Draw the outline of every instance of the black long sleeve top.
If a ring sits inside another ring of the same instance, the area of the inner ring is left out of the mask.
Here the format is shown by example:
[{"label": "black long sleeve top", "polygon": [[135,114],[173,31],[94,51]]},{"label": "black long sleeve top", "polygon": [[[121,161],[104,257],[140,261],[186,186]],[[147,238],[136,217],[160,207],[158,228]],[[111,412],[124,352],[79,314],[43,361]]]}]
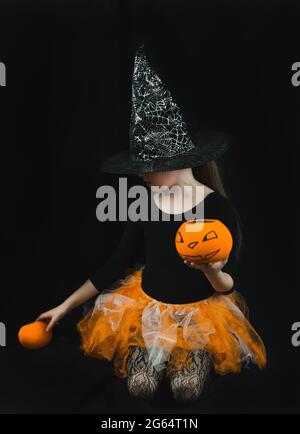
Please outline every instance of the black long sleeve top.
[{"label": "black long sleeve top", "polygon": [[[142,288],[144,292],[155,299],[166,303],[179,304],[191,303],[202,300],[212,295],[215,291],[204,273],[185,264],[177,252],[174,243],[176,233],[183,221],[190,220],[190,216],[186,218],[186,214],[181,213],[181,220],[176,220],[175,214],[167,214],[157,207],[151,189],[149,189],[148,213],[153,205],[159,220],[136,221],[128,220],[121,239],[110,259],[89,277],[92,282],[99,291],[107,287],[122,276],[125,270],[135,264],[137,260],[145,265],[142,274]],[[236,210],[231,201],[216,191],[212,191],[198,204],[189,211],[195,213],[196,218],[211,218],[220,220],[230,229],[233,239],[233,247],[227,262],[222,270],[230,274],[235,282],[232,290],[237,289],[237,277],[238,273],[235,253],[237,238],[237,229]],[[201,209],[201,215],[197,212]]]}]

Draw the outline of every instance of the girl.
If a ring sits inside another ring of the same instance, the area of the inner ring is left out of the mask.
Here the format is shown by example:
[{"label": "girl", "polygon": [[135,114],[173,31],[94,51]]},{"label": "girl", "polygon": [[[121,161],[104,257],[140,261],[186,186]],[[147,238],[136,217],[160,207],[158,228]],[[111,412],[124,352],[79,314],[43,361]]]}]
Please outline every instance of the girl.
[{"label": "girl", "polygon": [[[114,253],[104,265],[97,271],[76,291],[59,306],[41,315],[37,319],[49,321],[48,330],[52,328],[66,313],[97,295],[94,305],[77,324],[84,353],[108,361],[113,361],[115,374],[126,381],[129,391],[133,396],[150,399],[154,396],[165,373],[168,378],[174,398],[178,401],[193,401],[199,397],[212,371],[222,375],[231,372],[239,372],[244,365],[250,361],[262,368],[267,363],[264,344],[248,320],[247,306],[237,291],[236,271],[241,241],[241,235],[237,212],[224,190],[216,159],[228,148],[228,140],[224,134],[215,132],[201,132],[191,140],[178,107],[169,91],[156,73],[151,69],[142,46],[136,54],[133,78],[133,99],[130,135],[130,149],[105,161],[100,168],[106,172],[124,174],[138,174],[146,182],[149,202],[143,205],[143,210],[148,207],[148,218],[136,221],[130,220],[126,223],[125,231]],[[193,212],[194,218],[209,218],[221,220],[230,230],[233,238],[233,249],[229,256],[223,261],[198,264],[182,260],[175,248],[175,234],[189,212]],[[154,221],[149,215],[154,209],[160,218]],[[174,196],[170,198],[169,189],[177,185]],[[204,194],[201,201],[196,200],[200,188]],[[153,193],[157,187],[167,187],[163,192]],[[189,197],[184,186],[190,186],[191,192]],[[199,181],[194,177],[193,169],[198,172]],[[193,207],[185,207],[188,198]]]}]

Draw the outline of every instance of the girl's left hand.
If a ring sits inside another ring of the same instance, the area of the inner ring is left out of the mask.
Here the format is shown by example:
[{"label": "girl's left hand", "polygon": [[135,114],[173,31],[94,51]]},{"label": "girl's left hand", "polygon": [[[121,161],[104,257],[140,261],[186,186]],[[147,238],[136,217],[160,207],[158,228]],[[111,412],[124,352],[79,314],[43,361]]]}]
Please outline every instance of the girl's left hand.
[{"label": "girl's left hand", "polygon": [[198,263],[191,261],[187,259],[184,260],[184,263],[192,268],[198,269],[205,273],[206,274],[214,274],[219,272],[224,267],[228,260],[228,256],[225,260],[221,261],[210,262],[204,263]]}]

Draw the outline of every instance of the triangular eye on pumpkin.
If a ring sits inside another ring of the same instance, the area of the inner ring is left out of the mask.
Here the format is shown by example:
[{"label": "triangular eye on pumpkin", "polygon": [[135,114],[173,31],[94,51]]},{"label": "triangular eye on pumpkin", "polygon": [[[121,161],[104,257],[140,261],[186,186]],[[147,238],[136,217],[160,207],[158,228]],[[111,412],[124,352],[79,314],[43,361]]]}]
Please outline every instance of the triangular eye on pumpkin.
[{"label": "triangular eye on pumpkin", "polygon": [[183,237],[182,236],[179,230],[178,230],[176,234],[176,243],[184,243]]},{"label": "triangular eye on pumpkin", "polygon": [[218,237],[218,236],[215,231],[212,231],[208,232],[208,233],[204,235],[203,242],[206,241],[213,239]]},{"label": "triangular eye on pumpkin", "polygon": [[231,233],[227,226],[218,219],[197,219],[199,220],[184,221],[177,231],[175,237],[175,246],[178,253],[182,259],[188,259],[194,262],[211,262],[224,260],[228,257],[232,249],[233,241]]}]

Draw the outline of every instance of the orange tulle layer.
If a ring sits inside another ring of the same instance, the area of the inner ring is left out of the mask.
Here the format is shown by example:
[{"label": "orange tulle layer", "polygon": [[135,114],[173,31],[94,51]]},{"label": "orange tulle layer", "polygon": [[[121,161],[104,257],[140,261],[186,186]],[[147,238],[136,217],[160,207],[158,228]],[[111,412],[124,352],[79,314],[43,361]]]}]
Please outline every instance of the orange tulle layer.
[{"label": "orange tulle layer", "polygon": [[238,293],[234,292],[229,295],[215,294],[206,300],[185,304],[167,304],[154,299],[147,295],[141,288],[141,278],[142,268],[134,269],[125,279],[120,279],[116,287],[103,290],[96,299],[94,307],[76,324],[81,337],[81,348],[86,355],[93,356],[105,361],[113,361],[115,374],[124,379],[127,375],[126,363],[129,352],[131,346],[142,346],[148,349],[149,361],[159,370],[167,367],[167,375],[171,372],[188,366],[189,360],[187,356],[187,351],[202,348],[211,354],[216,372],[223,375],[232,372],[239,372],[244,364],[250,361],[262,368],[266,365],[266,352],[263,342],[248,320],[248,311],[246,303]]}]

